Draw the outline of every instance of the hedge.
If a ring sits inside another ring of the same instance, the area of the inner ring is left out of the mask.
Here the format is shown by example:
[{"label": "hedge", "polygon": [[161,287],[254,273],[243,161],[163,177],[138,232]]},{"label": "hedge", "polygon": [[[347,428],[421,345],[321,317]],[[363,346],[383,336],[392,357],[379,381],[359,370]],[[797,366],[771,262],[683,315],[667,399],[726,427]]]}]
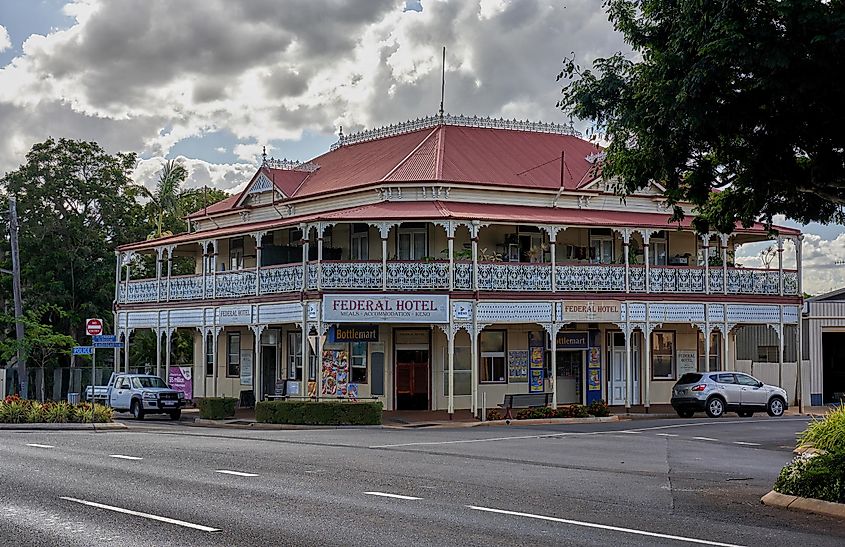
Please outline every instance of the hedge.
[{"label": "hedge", "polygon": [[261,401],[256,404],[256,421],[261,423],[314,425],[380,425],[382,421],[382,402],[364,402],[348,403],[333,401],[320,402],[302,401]]},{"label": "hedge", "polygon": [[227,397],[209,397],[205,398],[196,398],[195,401],[199,410],[200,418],[204,419],[217,420],[233,417],[238,399]]},{"label": "hedge", "polygon": [[96,403],[92,412],[91,403],[81,403],[72,405],[64,401],[42,403],[26,399],[22,399],[17,396],[10,396],[0,400],[0,423],[91,423],[93,418],[94,423],[102,423],[111,422],[113,418],[113,409]]}]

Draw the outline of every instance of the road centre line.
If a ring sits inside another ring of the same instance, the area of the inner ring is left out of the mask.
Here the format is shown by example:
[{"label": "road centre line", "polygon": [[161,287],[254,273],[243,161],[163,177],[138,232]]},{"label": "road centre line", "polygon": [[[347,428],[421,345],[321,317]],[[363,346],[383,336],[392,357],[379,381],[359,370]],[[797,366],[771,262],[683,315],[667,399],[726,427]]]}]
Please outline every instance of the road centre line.
[{"label": "road centre line", "polygon": [[130,460],[136,461],[134,460],[141,460],[144,458],[140,457],[130,456],[126,455],[116,454],[112,454],[108,457],[119,459]]},{"label": "road centre line", "polygon": [[387,493],[372,491],[368,491],[363,494],[381,497],[392,498],[406,500],[419,500],[423,498],[411,496]]},{"label": "road centre line", "polygon": [[674,540],[681,542],[722,547],[742,547],[735,544],[724,543],[707,540],[693,538],[686,536],[678,536],[640,530],[567,519],[506,510],[467,505],[466,507],[478,511],[524,517],[585,527],[620,532],[637,535]]},{"label": "road centre line", "polygon": [[88,506],[120,513],[139,517],[193,529],[206,532],[219,532],[219,529],[170,518],[117,507],[70,497],[63,497],[59,499]]},{"label": "road centre line", "polygon": [[38,448],[49,449],[51,449],[56,448],[52,445],[41,444],[35,443],[27,443],[26,446]]},{"label": "road centre line", "polygon": [[581,433],[564,432],[552,434],[515,436],[498,437],[478,439],[469,439],[446,441],[419,442],[369,446],[368,448],[373,449],[414,446],[439,445],[460,444],[514,440],[552,438],[565,436],[584,435]]},{"label": "road centre line", "polygon": [[[733,421],[711,420],[710,421],[706,421],[658,426],[638,428],[630,431],[637,431],[642,432],[676,428],[701,426],[720,425],[748,424],[751,423],[762,424],[771,423],[766,420],[737,420]],[[806,422],[807,418],[779,418],[777,422],[792,421],[802,421]]]},{"label": "road centre line", "polygon": [[699,440],[715,442],[721,442],[717,439],[707,437],[695,436],[691,439]]},{"label": "road centre line", "polygon": [[253,473],[242,472],[229,470],[215,470],[216,473],[238,476],[243,477],[256,477],[260,475]]},{"label": "road centre line", "polygon": [[678,437],[678,434],[660,433],[659,433],[654,434],[658,436],[671,437]]},{"label": "road centre line", "polygon": [[762,446],[758,443],[750,442],[738,441],[734,441],[733,445],[734,444],[746,446]]}]

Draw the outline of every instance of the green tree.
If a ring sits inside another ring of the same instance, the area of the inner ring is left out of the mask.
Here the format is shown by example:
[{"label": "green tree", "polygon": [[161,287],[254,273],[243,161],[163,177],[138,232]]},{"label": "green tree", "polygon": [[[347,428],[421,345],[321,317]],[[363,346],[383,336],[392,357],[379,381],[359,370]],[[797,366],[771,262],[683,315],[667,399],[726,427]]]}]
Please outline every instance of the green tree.
[{"label": "green tree", "polygon": [[150,235],[150,239],[158,238],[174,233],[166,228],[168,224],[172,224],[172,220],[181,218],[184,214],[182,207],[185,194],[181,187],[188,175],[186,168],[175,160],[167,160],[164,164],[154,191],[149,190],[143,186],[139,186],[141,193],[151,200],[148,205],[150,212],[151,221],[155,229]]},{"label": "green tree", "polygon": [[667,201],[674,206],[674,220],[683,217],[678,202],[691,202],[697,209],[696,228],[731,232],[737,220],[746,225],[761,218],[770,222],[773,215],[782,214],[801,222],[842,222],[845,200],[845,104],[842,100],[845,78],[845,0],[678,1],[674,0],[603,0],[609,18],[634,51],[630,58],[621,53],[594,61],[593,70],[583,70],[569,58],[557,79],[566,81],[559,107],[573,116],[594,122],[595,131],[610,141],[603,164],[603,177],[616,181],[623,196],[656,181],[665,185]]},{"label": "green tree", "polygon": [[[48,303],[63,313],[51,315],[49,324],[59,332],[80,339],[85,317],[100,317],[110,322],[114,291],[115,265],[114,249],[119,245],[142,239],[148,230],[143,209],[137,200],[138,190],[129,178],[135,163],[135,154],[107,154],[97,143],[64,139],[50,139],[34,145],[19,168],[6,174],[0,181],[3,195],[15,195],[20,219],[20,249],[24,303],[24,308],[33,309]],[[3,286],[4,296],[10,294],[9,287]]]}]

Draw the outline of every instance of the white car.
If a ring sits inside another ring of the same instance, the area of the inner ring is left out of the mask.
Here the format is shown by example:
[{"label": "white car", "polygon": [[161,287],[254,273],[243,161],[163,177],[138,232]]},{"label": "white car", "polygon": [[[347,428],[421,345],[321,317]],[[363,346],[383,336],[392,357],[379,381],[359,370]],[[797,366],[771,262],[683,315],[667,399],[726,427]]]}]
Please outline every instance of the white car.
[{"label": "white car", "polygon": [[[168,414],[172,420],[178,420],[181,416],[181,410],[185,403],[184,394],[171,388],[158,376],[143,374],[129,374],[113,373],[107,386],[102,387],[98,386],[93,389],[94,398],[102,401],[117,411],[129,411],[135,419],[142,420],[146,414]],[[92,387],[88,386],[86,393],[86,398],[91,399]]]},{"label": "white car", "polygon": [[742,417],[751,417],[756,412],[766,412],[771,416],[782,416],[788,407],[786,391],[779,387],[765,384],[749,375],[738,372],[711,372],[707,373],[685,373],[673,387],[671,403],[680,417],[689,418],[697,411],[704,411],[710,417],[721,417],[726,412],[733,411]]}]

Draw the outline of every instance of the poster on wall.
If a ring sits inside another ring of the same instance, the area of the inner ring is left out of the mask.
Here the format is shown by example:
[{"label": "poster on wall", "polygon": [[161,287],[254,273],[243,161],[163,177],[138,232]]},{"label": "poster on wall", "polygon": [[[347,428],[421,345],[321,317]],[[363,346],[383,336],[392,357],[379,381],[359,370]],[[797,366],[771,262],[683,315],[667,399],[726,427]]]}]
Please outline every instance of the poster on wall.
[{"label": "poster on wall", "polygon": [[529,392],[543,392],[545,389],[544,377],[545,373],[544,358],[544,343],[543,334],[530,332],[529,335]]},{"label": "poster on wall", "polygon": [[243,350],[240,354],[240,385],[245,386],[253,386],[253,350]]},{"label": "poster on wall", "polygon": [[509,383],[523,383],[528,382],[529,355],[529,351],[525,350],[512,350],[508,352],[508,379]]},{"label": "poster on wall", "polygon": [[586,403],[589,404],[595,401],[602,399],[602,380],[601,357],[601,347],[591,347],[588,349],[587,362],[587,376],[586,381],[587,385],[586,398]]},{"label": "poster on wall", "polygon": [[683,374],[697,371],[697,352],[694,350],[677,350],[677,372],[679,379]]},{"label": "poster on wall", "polygon": [[348,397],[349,375],[349,363],[348,352],[345,350],[324,350],[322,353],[322,380],[321,395],[344,397]]},{"label": "poster on wall", "polygon": [[192,400],[193,396],[192,373],[192,367],[170,367],[169,374],[168,383],[170,387],[178,392],[182,392],[186,400]]},{"label": "poster on wall", "polygon": [[591,369],[588,371],[587,384],[587,390],[593,392],[601,390],[601,384],[600,369]]}]

